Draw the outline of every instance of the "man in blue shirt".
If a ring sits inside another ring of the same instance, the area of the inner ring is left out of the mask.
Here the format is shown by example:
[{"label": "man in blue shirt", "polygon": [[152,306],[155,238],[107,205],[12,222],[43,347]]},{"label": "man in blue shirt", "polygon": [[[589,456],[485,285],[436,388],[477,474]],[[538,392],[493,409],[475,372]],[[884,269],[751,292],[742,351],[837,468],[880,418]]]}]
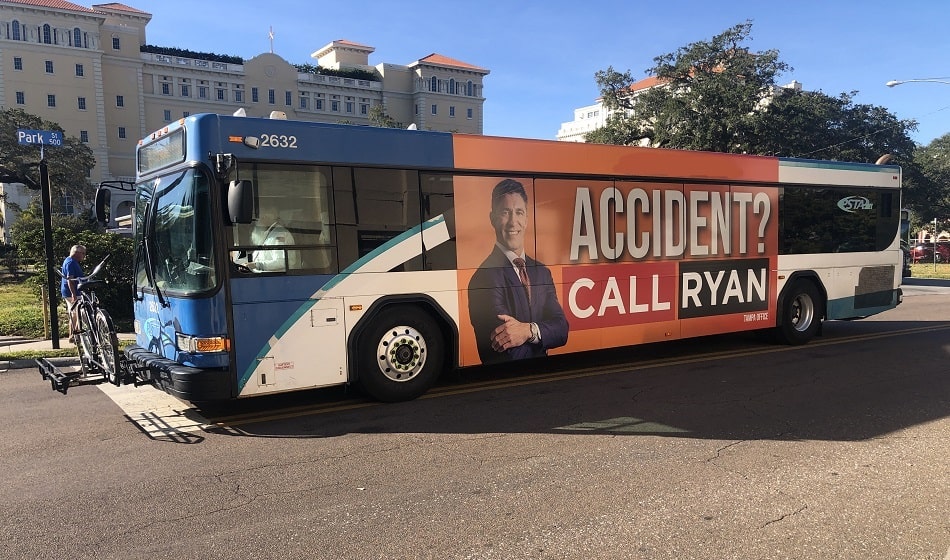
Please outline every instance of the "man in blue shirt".
[{"label": "man in blue shirt", "polygon": [[64,261],[62,265],[62,271],[63,278],[61,284],[61,293],[67,304],[69,319],[69,336],[71,341],[74,341],[74,333],[79,330],[77,323],[77,318],[75,310],[75,304],[78,299],[79,295],[78,285],[80,280],[84,275],[81,265],[86,253],[86,248],[82,245],[75,245],[71,247],[70,254]]}]

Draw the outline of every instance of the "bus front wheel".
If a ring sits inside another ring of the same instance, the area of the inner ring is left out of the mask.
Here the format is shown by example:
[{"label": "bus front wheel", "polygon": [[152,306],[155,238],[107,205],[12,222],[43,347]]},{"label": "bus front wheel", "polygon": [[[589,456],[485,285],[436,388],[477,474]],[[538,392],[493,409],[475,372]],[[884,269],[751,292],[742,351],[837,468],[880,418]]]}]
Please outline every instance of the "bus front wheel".
[{"label": "bus front wheel", "polygon": [[817,334],[822,318],[822,299],[818,290],[812,282],[801,279],[791,286],[784,300],[780,313],[781,322],[776,329],[779,340],[785,344],[798,345],[805,344]]},{"label": "bus front wheel", "polygon": [[358,346],[359,382],[367,393],[375,399],[385,402],[395,402],[415,399],[431,387],[439,375],[444,356],[444,342],[441,330],[429,315],[414,307],[395,306],[382,310],[371,322],[360,338]]}]

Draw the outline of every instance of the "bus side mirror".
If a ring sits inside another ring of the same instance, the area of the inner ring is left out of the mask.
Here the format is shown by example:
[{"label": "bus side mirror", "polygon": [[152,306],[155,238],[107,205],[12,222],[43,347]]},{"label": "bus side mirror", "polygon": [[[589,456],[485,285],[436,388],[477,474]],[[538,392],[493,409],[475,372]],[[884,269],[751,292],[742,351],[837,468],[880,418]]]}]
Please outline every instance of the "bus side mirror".
[{"label": "bus side mirror", "polygon": [[228,192],[227,201],[229,216],[231,223],[244,224],[248,224],[252,222],[253,216],[254,199],[253,192],[253,182],[246,180],[241,180],[237,181],[231,181]]},{"label": "bus side mirror", "polygon": [[95,203],[94,208],[95,218],[101,225],[106,226],[109,220],[111,209],[111,190],[107,187],[100,186],[97,190],[95,196]]}]

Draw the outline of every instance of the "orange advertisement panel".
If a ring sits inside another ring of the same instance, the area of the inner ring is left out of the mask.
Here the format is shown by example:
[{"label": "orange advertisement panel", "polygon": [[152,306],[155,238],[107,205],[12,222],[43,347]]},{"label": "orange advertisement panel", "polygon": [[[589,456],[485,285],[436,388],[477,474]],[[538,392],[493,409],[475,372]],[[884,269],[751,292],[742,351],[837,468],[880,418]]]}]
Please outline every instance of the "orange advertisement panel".
[{"label": "orange advertisement panel", "polygon": [[570,179],[533,179],[529,177],[456,177],[455,186],[460,303],[461,362],[465,365],[496,362],[690,336],[774,326],[778,232],[778,188],[762,186]]}]

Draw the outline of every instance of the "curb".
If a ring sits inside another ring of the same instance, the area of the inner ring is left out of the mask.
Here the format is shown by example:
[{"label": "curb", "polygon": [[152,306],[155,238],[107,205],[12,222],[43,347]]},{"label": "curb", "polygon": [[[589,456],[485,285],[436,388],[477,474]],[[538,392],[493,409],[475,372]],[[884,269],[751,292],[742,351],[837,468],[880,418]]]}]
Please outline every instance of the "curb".
[{"label": "curb", "polygon": [[[17,359],[13,360],[6,360],[0,361],[0,374],[10,371],[24,369],[37,368],[36,359]],[[54,358],[47,358],[51,363],[57,366],[64,366],[75,365],[79,363],[79,359],[75,357],[56,357]]]}]

